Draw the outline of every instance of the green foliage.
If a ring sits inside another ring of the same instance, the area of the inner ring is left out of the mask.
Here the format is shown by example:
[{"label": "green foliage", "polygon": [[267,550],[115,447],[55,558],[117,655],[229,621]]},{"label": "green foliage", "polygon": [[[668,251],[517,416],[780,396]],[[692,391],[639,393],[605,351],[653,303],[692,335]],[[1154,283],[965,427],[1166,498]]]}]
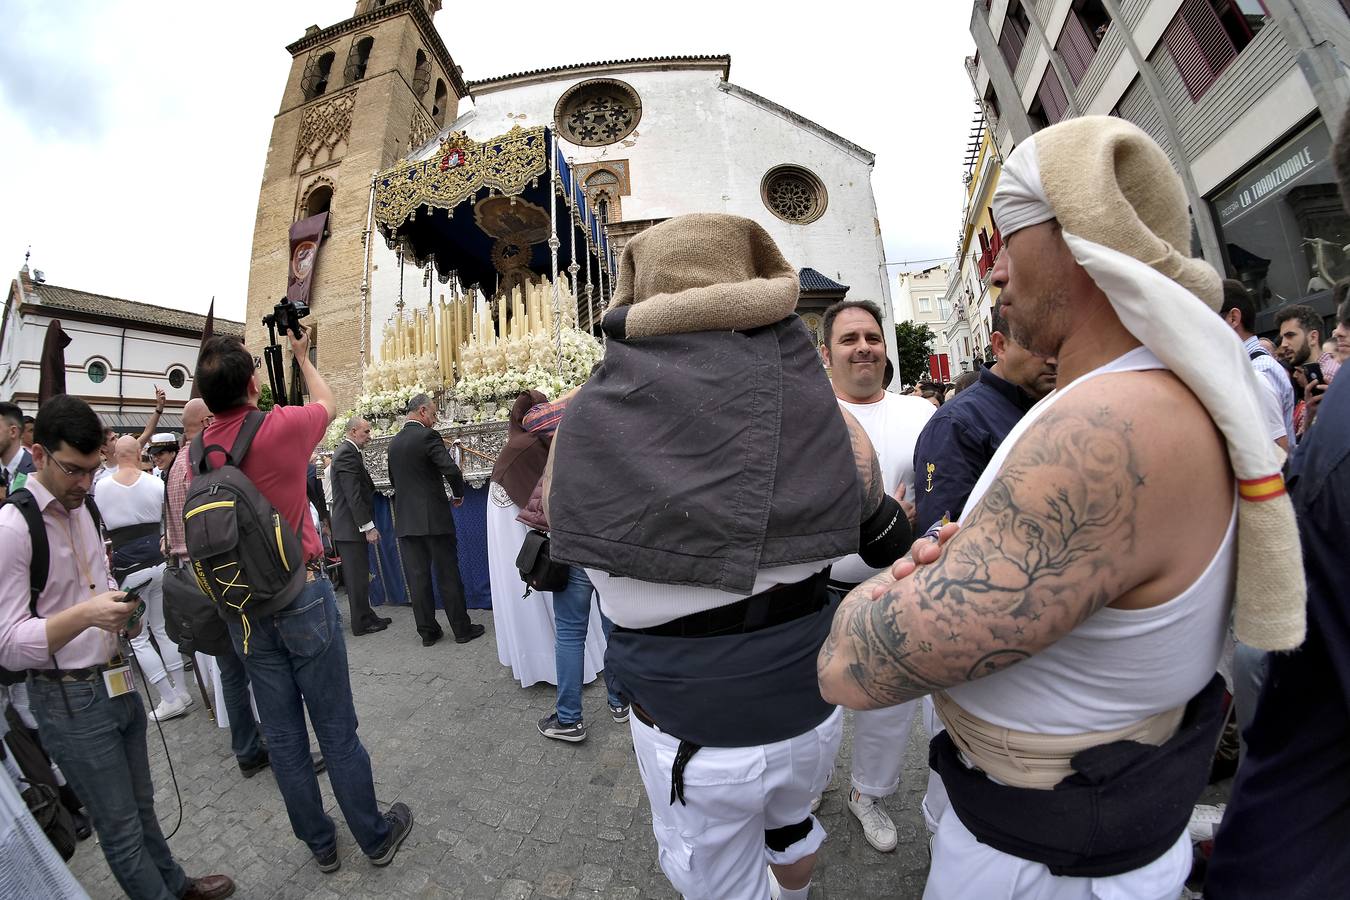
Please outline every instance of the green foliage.
[{"label": "green foliage", "polygon": [[258,403],[258,408],[262,411],[266,412],[271,410],[275,404],[273,399],[271,390],[269,385],[263,385],[261,388],[261,394]]},{"label": "green foliage", "polygon": [[929,359],[936,336],[925,323],[906,322],[898,322],[895,327],[898,367],[897,378],[903,385],[910,386],[927,376],[929,372]]}]

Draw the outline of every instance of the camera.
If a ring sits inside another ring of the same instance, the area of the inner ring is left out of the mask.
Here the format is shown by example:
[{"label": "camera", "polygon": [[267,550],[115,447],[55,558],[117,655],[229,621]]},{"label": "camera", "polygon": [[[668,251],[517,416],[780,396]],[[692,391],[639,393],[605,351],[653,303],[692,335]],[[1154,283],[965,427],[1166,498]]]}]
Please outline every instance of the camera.
[{"label": "camera", "polygon": [[278,329],[283,333],[291,333],[297,340],[302,336],[300,320],[310,314],[310,310],[306,303],[284,298],[275,305],[272,313],[263,317],[262,323],[270,329],[274,327]]}]

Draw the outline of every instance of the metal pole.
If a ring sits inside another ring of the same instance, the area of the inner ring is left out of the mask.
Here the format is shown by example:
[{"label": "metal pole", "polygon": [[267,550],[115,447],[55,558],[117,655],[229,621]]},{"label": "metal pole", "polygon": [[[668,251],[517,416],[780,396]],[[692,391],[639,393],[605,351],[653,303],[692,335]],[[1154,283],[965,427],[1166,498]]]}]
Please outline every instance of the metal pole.
[{"label": "metal pole", "polygon": [[551,233],[548,242],[550,254],[552,282],[551,287],[551,302],[553,314],[555,341],[555,374],[561,376],[562,360],[561,315],[560,287],[558,279],[558,252],[560,245],[556,227],[557,221],[557,199],[558,171],[555,157],[550,167],[549,192]]},{"label": "metal pole", "polygon": [[362,234],[363,256],[363,268],[360,292],[360,333],[359,356],[363,369],[366,362],[366,347],[369,327],[370,305],[369,301],[372,254],[371,239],[373,227],[373,206],[378,175],[373,175],[371,179],[366,226]]}]

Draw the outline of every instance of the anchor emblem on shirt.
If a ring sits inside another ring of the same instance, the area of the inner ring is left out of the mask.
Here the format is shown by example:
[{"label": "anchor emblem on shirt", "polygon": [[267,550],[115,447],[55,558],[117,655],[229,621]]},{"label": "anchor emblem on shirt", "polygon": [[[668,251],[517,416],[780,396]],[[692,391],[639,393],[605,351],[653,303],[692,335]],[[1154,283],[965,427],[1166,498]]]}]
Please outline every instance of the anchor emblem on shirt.
[{"label": "anchor emblem on shirt", "polygon": [[935,463],[929,462],[926,467],[927,476],[925,493],[930,493],[933,489],[933,476],[936,468]]}]

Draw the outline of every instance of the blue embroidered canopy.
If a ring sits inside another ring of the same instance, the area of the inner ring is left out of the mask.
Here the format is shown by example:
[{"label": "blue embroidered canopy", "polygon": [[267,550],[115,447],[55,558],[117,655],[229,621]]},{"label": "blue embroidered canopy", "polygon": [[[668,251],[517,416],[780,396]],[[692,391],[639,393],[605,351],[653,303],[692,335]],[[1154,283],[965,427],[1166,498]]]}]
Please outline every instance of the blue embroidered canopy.
[{"label": "blue embroidered canopy", "polygon": [[429,158],[406,161],[375,176],[374,221],[391,246],[400,246],[420,267],[433,260],[443,282],[453,271],[462,285],[476,286],[490,297],[526,273],[555,277],[548,240],[557,234],[557,274],[565,273],[576,257],[579,284],[598,284],[601,266],[607,271],[606,280],[611,282],[615,264],[602,225],[589,207],[584,193],[548,127],[516,128],[505,134],[480,143],[461,132],[452,133]]}]

